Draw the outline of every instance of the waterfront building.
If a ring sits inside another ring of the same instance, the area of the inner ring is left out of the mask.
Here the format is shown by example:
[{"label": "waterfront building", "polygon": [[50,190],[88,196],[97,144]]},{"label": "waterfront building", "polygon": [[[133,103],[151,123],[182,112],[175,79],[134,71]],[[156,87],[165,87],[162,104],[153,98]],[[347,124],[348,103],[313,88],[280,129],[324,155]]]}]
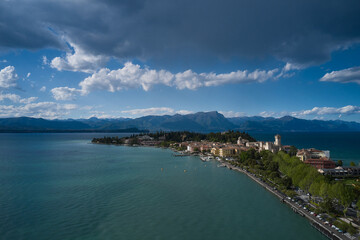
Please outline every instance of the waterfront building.
[{"label": "waterfront building", "polygon": [[341,178],[348,177],[359,177],[360,175],[360,167],[342,167],[340,166],[333,169],[318,169],[318,172],[324,175],[329,175],[333,177],[339,178],[340,176]]},{"label": "waterfront building", "polygon": [[209,145],[201,145],[200,148],[201,153],[202,152],[206,151],[211,150],[212,147]]},{"label": "waterfront building", "polygon": [[237,145],[244,146],[246,146],[246,142],[247,143],[250,141],[246,139],[244,139],[241,137],[239,137],[237,141]]},{"label": "waterfront building", "polygon": [[259,145],[259,142],[246,142],[246,147],[250,148],[254,148],[258,149]]},{"label": "waterfront building", "polygon": [[153,139],[153,137],[151,137],[148,135],[142,135],[144,136],[140,136],[137,138],[141,141],[152,141]]},{"label": "waterfront building", "polygon": [[300,160],[304,162],[309,159],[318,159],[325,158],[330,159],[330,151],[328,150],[319,150],[312,148],[308,149],[304,149],[298,150],[297,155],[296,155]]},{"label": "waterfront building", "polygon": [[253,148],[257,149],[259,152],[265,150],[271,151],[271,152],[275,153],[281,150],[282,150],[281,141],[281,136],[278,134],[274,136],[275,140],[274,142],[265,142],[261,141],[255,142],[246,142],[246,147]]},{"label": "waterfront building", "polygon": [[220,157],[224,157],[233,156],[235,153],[235,149],[230,147],[225,147],[227,148],[220,148],[219,151],[219,155]]},{"label": "waterfront building", "polygon": [[287,153],[289,153],[291,149],[291,146],[289,145],[284,145],[283,147],[282,145],[282,150],[286,152]]},{"label": "waterfront building", "polygon": [[215,147],[211,149],[211,154],[215,155],[216,156],[220,155],[219,154],[219,148]]},{"label": "waterfront building", "polygon": [[306,164],[308,164],[318,169],[334,169],[336,166],[335,162],[325,157],[324,158],[312,159],[308,159],[303,162]]}]

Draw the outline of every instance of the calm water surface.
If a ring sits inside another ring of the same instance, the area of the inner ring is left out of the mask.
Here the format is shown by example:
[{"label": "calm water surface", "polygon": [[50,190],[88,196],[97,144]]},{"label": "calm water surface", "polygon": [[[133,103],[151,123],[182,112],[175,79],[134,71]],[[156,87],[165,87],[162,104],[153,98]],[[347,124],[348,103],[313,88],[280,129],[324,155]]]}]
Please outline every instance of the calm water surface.
[{"label": "calm water surface", "polygon": [[292,212],[290,208],[280,203],[278,199],[242,174],[223,168],[218,168],[216,162],[204,163],[195,157],[176,158],[172,156],[172,152],[164,149],[99,145],[90,144],[90,138],[103,134],[0,134],[0,239],[15,240],[19,239],[34,240],[50,239],[54,240],[77,239],[165,239],[204,239],[208,240],[217,239],[225,240],[242,239],[302,239],[327,239],[311,227],[307,220]]},{"label": "calm water surface", "polygon": [[[349,132],[343,133],[281,133],[283,145],[293,145],[299,148],[309,148],[314,147],[321,150],[330,150],[332,160],[342,160],[344,163],[344,165],[349,165],[351,161],[353,161],[358,164],[360,163],[360,132]],[[274,133],[249,133],[253,136],[258,140],[267,141],[274,141]]]}]

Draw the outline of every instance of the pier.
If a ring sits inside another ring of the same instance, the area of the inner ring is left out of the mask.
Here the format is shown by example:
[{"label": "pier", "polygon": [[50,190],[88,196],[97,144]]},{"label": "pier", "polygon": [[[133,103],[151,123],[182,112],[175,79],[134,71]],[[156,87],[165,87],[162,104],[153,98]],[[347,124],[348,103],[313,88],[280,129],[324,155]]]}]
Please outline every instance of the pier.
[{"label": "pier", "polygon": [[190,154],[174,154],[172,156],[176,157],[180,157],[193,156]]}]

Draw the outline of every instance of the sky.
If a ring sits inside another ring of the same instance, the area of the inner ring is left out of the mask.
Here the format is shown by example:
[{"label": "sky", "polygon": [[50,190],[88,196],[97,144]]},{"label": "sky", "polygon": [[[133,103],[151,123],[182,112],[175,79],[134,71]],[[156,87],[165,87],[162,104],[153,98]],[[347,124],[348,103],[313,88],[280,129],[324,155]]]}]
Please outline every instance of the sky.
[{"label": "sky", "polygon": [[51,119],[85,118],[96,117],[101,118],[138,117],[147,115],[186,114],[203,111],[217,111],[228,117],[252,116],[277,117],[288,115],[305,119],[360,121],[360,0],[298,0],[294,1],[282,0],[184,0],[180,1],[158,0],[106,0],[102,1],[88,0],[5,0],[0,2],[0,118],[22,116]]}]

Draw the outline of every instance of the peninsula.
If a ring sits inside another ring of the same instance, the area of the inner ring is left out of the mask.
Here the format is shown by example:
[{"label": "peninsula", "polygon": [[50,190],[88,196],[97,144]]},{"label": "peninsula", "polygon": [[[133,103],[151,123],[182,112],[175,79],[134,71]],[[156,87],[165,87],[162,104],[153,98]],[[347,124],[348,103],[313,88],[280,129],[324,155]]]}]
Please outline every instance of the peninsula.
[{"label": "peninsula", "polygon": [[176,156],[198,155],[202,161],[210,161],[215,160],[219,162],[218,167],[225,167],[242,172],[279,198],[282,202],[287,204],[297,213],[307,218],[314,227],[331,239],[353,239],[358,238],[360,210],[360,168],[351,163],[352,166],[343,167],[341,161],[335,162],[330,159],[330,151],[323,151],[312,148],[299,150],[294,146],[282,145],[280,135],[276,134],[274,142],[268,142],[258,141],[245,132],[233,131],[213,133],[208,134],[189,132],[162,132],[134,135],[122,138],[114,137],[94,138],[91,143],[102,144],[109,144],[133,146],[149,146],[170,148],[177,152]]}]

